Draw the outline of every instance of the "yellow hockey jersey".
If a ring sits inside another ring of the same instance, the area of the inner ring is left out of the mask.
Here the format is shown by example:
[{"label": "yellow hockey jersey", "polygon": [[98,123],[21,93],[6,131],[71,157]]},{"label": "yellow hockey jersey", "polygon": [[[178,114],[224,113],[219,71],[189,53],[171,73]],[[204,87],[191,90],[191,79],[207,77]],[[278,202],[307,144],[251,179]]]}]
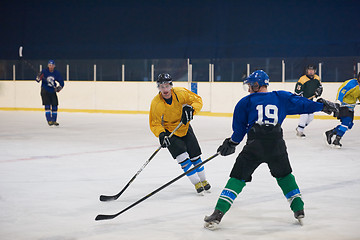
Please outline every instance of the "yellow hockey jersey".
[{"label": "yellow hockey jersey", "polygon": [[[201,109],[203,105],[201,97],[185,88],[179,87],[175,87],[171,89],[172,101],[171,105],[167,104],[161,94],[161,92],[155,96],[151,103],[149,118],[150,129],[157,138],[160,133],[165,131],[165,129],[171,132],[177,127],[181,120],[182,113],[182,109],[183,105],[191,105],[194,110],[194,115],[198,113]],[[176,131],[175,135],[181,137],[185,136],[187,134],[189,123],[185,124],[187,125],[183,125]]]},{"label": "yellow hockey jersey", "polygon": [[356,79],[351,79],[346,81],[339,87],[337,95],[337,101],[338,99],[341,103],[352,104],[356,103],[357,100],[360,100],[360,89],[359,84]]}]

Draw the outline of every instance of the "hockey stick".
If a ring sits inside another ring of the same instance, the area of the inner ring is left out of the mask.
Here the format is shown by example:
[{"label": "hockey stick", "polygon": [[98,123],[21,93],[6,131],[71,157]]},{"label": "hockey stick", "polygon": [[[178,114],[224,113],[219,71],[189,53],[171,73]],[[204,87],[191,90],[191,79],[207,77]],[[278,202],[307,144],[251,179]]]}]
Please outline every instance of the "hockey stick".
[{"label": "hockey stick", "polygon": [[24,63],[29,66],[33,71],[37,73],[36,77],[36,81],[38,82],[42,79],[43,75],[40,71],[35,68],[34,65],[33,65],[25,59],[23,57],[23,46],[20,46],[19,49],[19,53],[20,61],[26,62]]},{"label": "hockey stick", "polygon": [[105,215],[101,214],[96,216],[95,220],[97,221],[102,220],[108,220],[112,219],[116,217],[135,206],[145,200],[149,198],[155,194],[173,183],[186,175],[192,171],[207,163],[208,162],[219,155],[219,153],[216,153],[201,163],[193,167],[187,171],[168,182],[152,192],[148,194],[144,197],[140,199],[126,208],[119,212],[115,214],[109,215]]},{"label": "hockey stick", "polygon": [[[115,195],[109,196],[105,195],[101,195],[100,197],[100,201],[110,201],[118,199],[120,196],[129,186],[141,172],[153,158],[160,150],[162,147],[163,146],[159,146],[156,150],[150,157],[136,173],[125,186],[120,192]],[[176,131],[181,127],[182,123],[183,122],[180,122],[177,127],[173,130],[169,136],[170,139]]]},{"label": "hockey stick", "polygon": [[346,107],[352,107],[358,105],[360,105],[360,102],[359,102],[352,104],[343,103],[339,106],[341,107],[345,106]]}]

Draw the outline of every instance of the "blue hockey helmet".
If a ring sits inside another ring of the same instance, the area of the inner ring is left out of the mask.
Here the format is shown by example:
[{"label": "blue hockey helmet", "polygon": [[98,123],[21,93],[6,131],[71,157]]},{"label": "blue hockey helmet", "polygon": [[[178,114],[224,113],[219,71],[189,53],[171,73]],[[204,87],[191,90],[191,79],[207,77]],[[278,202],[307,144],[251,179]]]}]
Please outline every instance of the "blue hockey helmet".
[{"label": "blue hockey helmet", "polygon": [[269,84],[269,77],[266,72],[265,72],[262,70],[256,70],[247,77],[244,81],[244,85],[250,85],[254,92],[257,92],[260,88],[262,86],[268,86]]}]

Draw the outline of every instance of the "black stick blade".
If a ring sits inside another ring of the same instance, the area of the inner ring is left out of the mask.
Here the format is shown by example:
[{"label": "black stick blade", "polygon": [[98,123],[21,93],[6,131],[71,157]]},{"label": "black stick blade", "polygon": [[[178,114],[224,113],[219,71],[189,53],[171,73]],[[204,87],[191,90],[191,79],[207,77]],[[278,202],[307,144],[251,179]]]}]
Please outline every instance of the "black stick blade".
[{"label": "black stick blade", "polygon": [[116,200],[118,197],[117,195],[113,196],[111,196],[101,195],[100,197],[100,201],[104,201],[103,202]]},{"label": "black stick blade", "polygon": [[114,218],[119,214],[111,215],[106,215],[101,214],[97,215],[95,219],[96,221],[103,220],[109,220]]}]

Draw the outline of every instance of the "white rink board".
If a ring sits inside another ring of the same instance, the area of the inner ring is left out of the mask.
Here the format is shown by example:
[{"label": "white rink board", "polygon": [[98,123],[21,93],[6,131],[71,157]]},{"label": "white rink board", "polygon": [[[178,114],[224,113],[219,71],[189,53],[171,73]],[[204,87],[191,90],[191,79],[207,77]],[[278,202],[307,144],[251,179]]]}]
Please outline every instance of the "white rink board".
[{"label": "white rink board", "polygon": [[[141,111],[149,111],[151,101],[158,92],[155,82],[105,82],[83,81],[65,81],[65,88],[58,94],[59,100],[59,109],[65,109],[108,110]],[[212,83],[206,82],[200,82],[198,85],[198,94],[202,97],[204,105],[202,111],[214,113],[232,113],[237,102],[248,93],[244,91],[242,82],[232,83],[228,82],[222,83],[216,82]],[[34,81],[0,81],[0,108],[42,108],[40,93],[40,85]],[[337,90],[341,83],[323,83],[324,89],[322,97],[332,101],[336,99]],[[270,83],[269,91],[282,90],[293,91],[296,83]],[[174,86],[185,87],[189,86],[187,82],[174,82]],[[360,115],[359,111],[355,111],[356,116]]]}]

